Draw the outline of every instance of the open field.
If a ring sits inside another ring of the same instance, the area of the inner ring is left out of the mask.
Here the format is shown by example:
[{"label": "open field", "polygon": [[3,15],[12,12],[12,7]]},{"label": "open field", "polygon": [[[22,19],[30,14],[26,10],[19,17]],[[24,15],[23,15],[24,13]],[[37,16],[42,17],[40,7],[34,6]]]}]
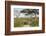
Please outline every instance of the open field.
[{"label": "open field", "polygon": [[14,27],[32,27],[39,26],[39,20],[38,17],[36,21],[35,22],[35,18],[14,18]]}]

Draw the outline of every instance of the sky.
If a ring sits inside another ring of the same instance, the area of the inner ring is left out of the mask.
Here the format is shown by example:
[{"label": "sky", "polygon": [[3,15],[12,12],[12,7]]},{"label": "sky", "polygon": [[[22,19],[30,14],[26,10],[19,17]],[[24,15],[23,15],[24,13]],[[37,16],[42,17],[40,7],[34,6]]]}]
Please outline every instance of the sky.
[{"label": "sky", "polygon": [[22,9],[23,11],[23,8],[14,8],[14,16],[18,15],[19,14]]},{"label": "sky", "polygon": [[[22,13],[19,12],[25,8],[14,8],[14,16],[18,16],[23,17],[26,15]],[[37,9],[37,11],[38,11],[38,10]],[[30,16],[30,15],[29,14],[29,16]]]}]

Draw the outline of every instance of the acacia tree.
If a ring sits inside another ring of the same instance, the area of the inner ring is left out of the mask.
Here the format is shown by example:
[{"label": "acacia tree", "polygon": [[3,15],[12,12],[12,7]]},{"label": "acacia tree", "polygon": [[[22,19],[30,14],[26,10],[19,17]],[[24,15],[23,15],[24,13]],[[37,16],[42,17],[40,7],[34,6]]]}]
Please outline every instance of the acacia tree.
[{"label": "acacia tree", "polygon": [[[35,25],[37,20],[37,14],[39,14],[39,12],[38,9],[25,9],[21,11],[22,13],[28,13],[24,15],[31,15],[32,18],[33,12],[35,14]],[[32,14],[32,15],[31,14]]]},{"label": "acacia tree", "polygon": [[28,16],[29,14],[30,17],[28,23],[29,24],[33,23],[32,22],[32,9],[24,9],[20,12],[23,13],[27,13],[24,15]]}]

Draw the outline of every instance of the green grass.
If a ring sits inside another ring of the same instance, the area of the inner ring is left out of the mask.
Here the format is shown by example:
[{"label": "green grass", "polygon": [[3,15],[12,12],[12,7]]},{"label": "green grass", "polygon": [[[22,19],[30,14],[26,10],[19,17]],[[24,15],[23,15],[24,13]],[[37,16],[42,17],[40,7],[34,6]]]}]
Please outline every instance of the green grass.
[{"label": "green grass", "polygon": [[[35,27],[35,26],[39,26],[39,19],[37,18],[36,23],[35,23],[35,19],[34,18],[31,19],[31,18],[14,18],[14,27],[24,27],[24,25],[29,25],[29,27]],[[27,27],[28,27],[28,26]]]}]

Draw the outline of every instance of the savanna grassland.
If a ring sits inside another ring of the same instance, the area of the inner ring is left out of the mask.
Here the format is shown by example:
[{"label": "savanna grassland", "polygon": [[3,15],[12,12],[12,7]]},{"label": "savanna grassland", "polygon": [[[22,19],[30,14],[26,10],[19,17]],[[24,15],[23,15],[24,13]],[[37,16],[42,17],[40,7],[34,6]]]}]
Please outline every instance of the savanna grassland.
[{"label": "savanna grassland", "polygon": [[38,17],[35,21],[35,18],[14,18],[14,27],[32,27],[39,26],[39,19]]}]

